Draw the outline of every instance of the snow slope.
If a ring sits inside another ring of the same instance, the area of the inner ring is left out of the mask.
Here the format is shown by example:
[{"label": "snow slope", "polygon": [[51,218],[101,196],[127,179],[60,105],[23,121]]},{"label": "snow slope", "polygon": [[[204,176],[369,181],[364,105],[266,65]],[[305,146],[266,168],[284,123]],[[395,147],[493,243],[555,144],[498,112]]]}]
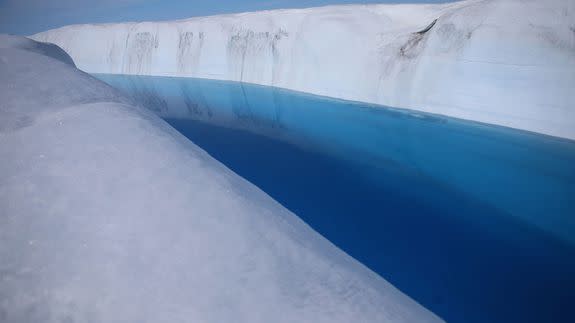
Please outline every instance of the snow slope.
[{"label": "snow slope", "polygon": [[69,57],[56,47],[10,36],[0,36],[0,176],[0,321],[13,323],[32,322],[171,322],[435,322],[440,320],[375,274],[332,245],[295,216],[252,185],[227,169],[155,116],[132,103],[110,87],[75,68]]},{"label": "snow slope", "polygon": [[575,34],[575,0],[467,0],[457,3],[434,5],[352,5],[290,10],[279,10],[196,18],[174,21],[69,26],[37,34],[33,38],[58,44],[74,58],[80,69],[93,73],[112,73],[211,78],[269,85],[334,97],[407,108],[575,139]]}]

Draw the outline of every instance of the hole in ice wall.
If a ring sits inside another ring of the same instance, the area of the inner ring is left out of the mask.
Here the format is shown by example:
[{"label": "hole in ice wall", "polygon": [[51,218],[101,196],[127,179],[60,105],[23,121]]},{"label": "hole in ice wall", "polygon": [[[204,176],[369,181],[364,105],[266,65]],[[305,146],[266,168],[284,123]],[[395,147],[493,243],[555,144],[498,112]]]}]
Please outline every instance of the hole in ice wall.
[{"label": "hole in ice wall", "polygon": [[448,322],[575,322],[575,314],[571,309],[575,293],[575,166],[575,142],[498,127],[493,127],[420,113],[409,113],[260,86],[198,79],[97,75],[102,79],[134,96],[146,106],[157,112],[184,135],[240,175],[253,183],[300,217],[332,242]]},{"label": "hole in ice wall", "polygon": [[421,49],[421,43],[424,38],[426,33],[433,28],[437,21],[436,19],[423,29],[412,34],[411,34],[409,38],[405,44],[399,48],[399,52],[401,57],[412,58],[416,57],[419,53]]},{"label": "hole in ice wall", "polygon": [[421,35],[426,33],[436,24],[437,20],[436,18],[435,20],[426,27],[423,29],[419,31],[415,32],[415,34],[419,34]]}]

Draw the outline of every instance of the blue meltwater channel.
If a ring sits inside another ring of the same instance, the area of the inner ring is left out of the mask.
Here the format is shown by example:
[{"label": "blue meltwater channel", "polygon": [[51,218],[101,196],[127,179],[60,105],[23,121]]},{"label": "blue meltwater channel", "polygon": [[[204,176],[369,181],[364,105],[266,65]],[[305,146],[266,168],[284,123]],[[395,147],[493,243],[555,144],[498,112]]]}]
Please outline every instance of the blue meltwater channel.
[{"label": "blue meltwater channel", "polygon": [[385,107],[333,99],[274,88],[230,82],[184,78],[95,75],[128,94],[141,104],[157,113],[181,133],[228,167],[257,186],[301,218],[322,235],[421,304],[449,322],[575,322],[575,142],[511,129]]}]

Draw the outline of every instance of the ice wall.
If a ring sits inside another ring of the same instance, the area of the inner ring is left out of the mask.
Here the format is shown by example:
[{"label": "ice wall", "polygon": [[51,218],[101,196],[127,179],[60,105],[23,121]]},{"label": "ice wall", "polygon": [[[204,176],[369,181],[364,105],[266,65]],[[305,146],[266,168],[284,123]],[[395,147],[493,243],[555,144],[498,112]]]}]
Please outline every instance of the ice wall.
[{"label": "ice wall", "polygon": [[169,323],[198,322],[436,322],[441,320],[334,246],[264,193],[223,166],[153,114],[133,104],[114,89],[75,68],[69,57],[54,45],[40,44],[25,39],[0,35],[0,292],[0,322],[18,323],[33,322],[60,323],[64,322]]},{"label": "ice wall", "polygon": [[350,5],[291,10],[281,10],[197,18],[175,21],[68,26],[34,35],[34,39],[56,43],[70,54],[81,69],[94,73],[109,73],[199,77],[263,84],[334,97],[407,108],[575,139],[575,32],[575,3],[569,0],[468,0],[456,3],[436,5]]}]

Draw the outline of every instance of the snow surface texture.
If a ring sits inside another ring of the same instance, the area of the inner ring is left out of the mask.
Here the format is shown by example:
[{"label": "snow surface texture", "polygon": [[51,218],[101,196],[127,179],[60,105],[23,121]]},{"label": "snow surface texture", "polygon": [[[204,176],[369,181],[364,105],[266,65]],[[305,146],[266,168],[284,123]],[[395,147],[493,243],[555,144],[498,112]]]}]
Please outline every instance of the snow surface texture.
[{"label": "snow surface texture", "polygon": [[0,36],[0,157],[0,322],[20,323],[29,322],[93,322],[138,323],[155,322],[435,322],[440,320],[378,276],[335,247],[291,213],[255,187],[227,169],[150,112],[134,105],[109,86],[76,69],[68,56],[55,46],[9,36]]},{"label": "snow surface texture", "polygon": [[37,34],[32,38],[57,44],[72,56],[80,69],[93,73],[133,74],[165,76],[185,76],[247,82],[280,87],[334,97],[407,108],[575,139],[575,0],[469,0],[457,3],[434,5],[351,5],[289,10],[280,10],[197,18],[167,22],[151,22],[69,26]]}]

